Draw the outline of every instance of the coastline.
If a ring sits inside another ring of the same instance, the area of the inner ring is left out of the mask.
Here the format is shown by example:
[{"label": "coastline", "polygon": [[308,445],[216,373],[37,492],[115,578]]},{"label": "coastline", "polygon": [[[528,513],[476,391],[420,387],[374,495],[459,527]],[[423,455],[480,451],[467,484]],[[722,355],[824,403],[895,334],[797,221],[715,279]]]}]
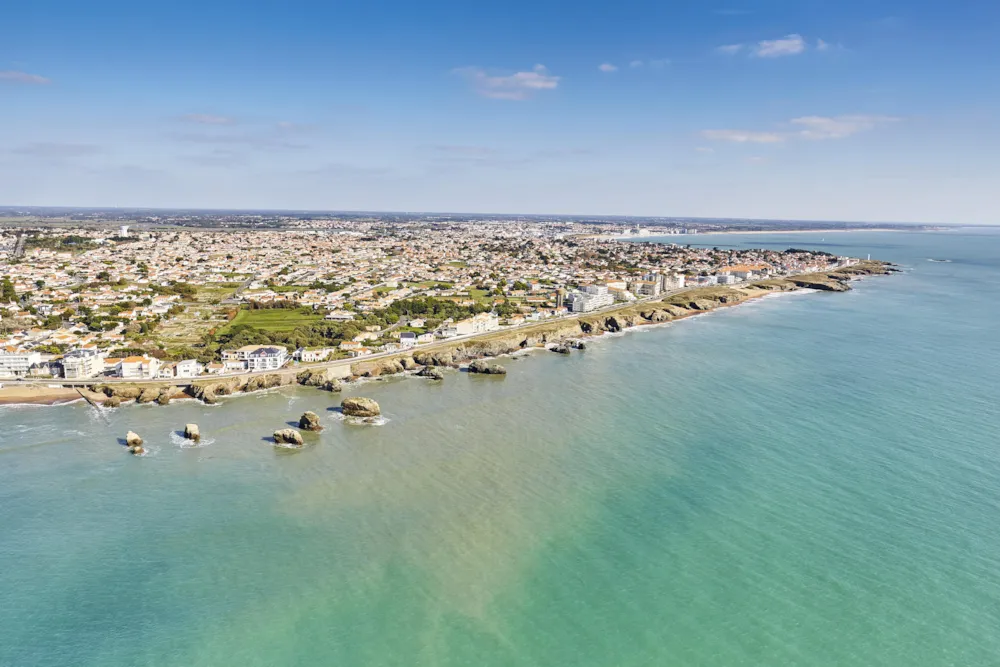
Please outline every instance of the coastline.
[{"label": "coastline", "polygon": [[598,313],[587,313],[510,330],[483,333],[458,341],[440,341],[412,351],[395,353],[376,359],[333,362],[223,378],[197,378],[183,387],[164,379],[133,382],[103,382],[97,378],[88,381],[88,386],[45,386],[59,381],[5,381],[0,389],[0,407],[24,405],[59,405],[84,400],[94,404],[111,400],[112,405],[158,403],[165,406],[173,400],[189,399],[215,405],[220,397],[257,392],[297,384],[339,393],[342,382],[408,373],[425,366],[459,367],[477,359],[504,357],[609,333],[618,333],[632,328],[669,323],[755,300],[770,295],[807,290],[841,292],[850,290],[849,281],[875,275],[886,275],[896,271],[888,263],[872,260],[828,272],[791,276],[734,286],[695,287],[652,300],[620,305]]}]

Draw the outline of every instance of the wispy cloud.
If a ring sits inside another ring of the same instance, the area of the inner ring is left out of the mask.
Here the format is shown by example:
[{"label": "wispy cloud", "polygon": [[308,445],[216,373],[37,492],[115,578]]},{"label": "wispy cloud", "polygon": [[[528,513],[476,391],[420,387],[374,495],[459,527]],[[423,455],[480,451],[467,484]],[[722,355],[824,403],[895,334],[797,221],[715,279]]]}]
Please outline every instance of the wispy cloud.
[{"label": "wispy cloud", "polygon": [[717,130],[704,130],[701,135],[706,138],[715,141],[725,141],[737,143],[755,143],[759,144],[780,143],[786,139],[782,134],[774,132],[767,132],[725,129]]},{"label": "wispy cloud", "polygon": [[629,67],[632,68],[639,68],[643,67],[644,63],[642,60],[634,60],[629,63]]},{"label": "wispy cloud", "polygon": [[561,77],[551,75],[544,65],[539,64],[529,71],[516,72],[508,75],[492,75],[482,68],[476,67],[467,67],[454,70],[454,72],[466,78],[476,93],[485,98],[511,100],[524,100],[529,98],[540,91],[557,89]]},{"label": "wispy cloud", "polygon": [[697,152],[709,154],[715,152],[713,148],[709,147],[700,146],[695,149]]},{"label": "wispy cloud", "polygon": [[757,43],[752,50],[752,54],[757,57],[764,58],[770,58],[797,55],[805,52],[807,47],[804,38],[798,34],[790,34],[783,38],[772,40],[763,40]]},{"label": "wispy cloud", "polygon": [[236,122],[234,117],[209,114],[195,113],[183,115],[180,119],[187,122],[206,125],[234,125]]},{"label": "wispy cloud", "polygon": [[669,66],[672,61],[668,58],[657,58],[645,60],[637,59],[630,62],[629,65],[630,68],[640,68],[647,67],[651,69],[660,69]]},{"label": "wispy cloud", "polygon": [[856,134],[874,129],[879,126],[896,122],[902,119],[896,117],[876,115],[843,115],[833,117],[813,116],[801,117],[793,119],[789,123],[801,128],[796,134],[801,138],[815,140],[846,138]]},{"label": "wispy cloud", "polygon": [[724,141],[736,143],[775,144],[797,139],[808,140],[823,140],[847,138],[863,132],[872,130],[883,125],[901,120],[896,117],[876,115],[859,115],[823,116],[808,116],[791,119],[786,125],[788,129],[780,131],[759,131],[730,129],[706,130],[701,133],[703,137],[716,141]]},{"label": "wispy cloud", "polygon": [[723,45],[716,48],[716,52],[725,55],[735,55],[741,52],[744,48],[744,44],[730,44],[728,45]]},{"label": "wispy cloud", "polygon": [[88,144],[49,142],[34,142],[14,148],[10,152],[20,155],[42,158],[52,158],[57,159],[79,157],[101,153],[102,151],[99,146]]},{"label": "wispy cloud", "polygon": [[0,71],[0,82],[28,84],[35,85],[43,85],[51,83],[50,79],[40,75],[28,73],[20,71],[7,70],[5,71]]},{"label": "wispy cloud", "polygon": [[618,71],[619,68],[615,65],[610,63],[603,63],[598,66],[599,71],[607,73],[612,73]]},{"label": "wispy cloud", "polygon": [[830,48],[830,44],[822,39],[817,39],[816,43],[816,47],[817,51],[826,51]]}]

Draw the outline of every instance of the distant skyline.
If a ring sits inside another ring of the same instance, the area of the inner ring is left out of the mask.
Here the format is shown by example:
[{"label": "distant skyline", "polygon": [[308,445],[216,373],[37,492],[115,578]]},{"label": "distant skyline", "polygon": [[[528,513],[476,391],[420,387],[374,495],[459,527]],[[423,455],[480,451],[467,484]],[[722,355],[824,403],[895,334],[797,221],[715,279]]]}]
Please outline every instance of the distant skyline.
[{"label": "distant skyline", "polygon": [[1000,224],[1000,75],[996,68],[1000,4],[994,2],[778,0],[730,3],[625,1],[611,4],[513,1],[489,7],[456,2],[284,3],[181,0],[153,5],[112,0],[38,0],[5,8],[5,38],[0,47],[0,206],[44,206],[463,212],[976,224]]}]

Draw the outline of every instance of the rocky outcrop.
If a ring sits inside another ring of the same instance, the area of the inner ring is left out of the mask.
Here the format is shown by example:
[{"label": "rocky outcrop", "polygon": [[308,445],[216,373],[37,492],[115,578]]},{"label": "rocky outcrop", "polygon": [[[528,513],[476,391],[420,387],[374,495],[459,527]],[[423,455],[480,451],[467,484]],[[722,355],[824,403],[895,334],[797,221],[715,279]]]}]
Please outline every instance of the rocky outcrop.
[{"label": "rocky outcrop", "polygon": [[94,392],[103,393],[109,397],[115,397],[122,401],[134,400],[138,398],[144,390],[140,387],[132,385],[116,384],[109,384],[105,385],[92,385],[89,389]]},{"label": "rocky outcrop", "polygon": [[186,425],[184,431],[184,437],[189,440],[196,442],[199,442],[201,438],[199,426],[196,424],[191,423]]},{"label": "rocky outcrop", "polygon": [[707,311],[715,309],[719,305],[718,301],[711,300],[702,298],[704,299],[696,299],[690,302],[688,305],[691,309],[699,311]]},{"label": "rocky outcrop", "polygon": [[389,358],[372,361],[354,363],[351,367],[351,372],[353,376],[360,377],[378,377],[386,375],[393,375],[403,373],[406,369],[401,358]]},{"label": "rocky outcrop", "polygon": [[549,348],[551,351],[559,354],[568,355],[571,353],[571,349],[568,345],[564,344],[559,344]]},{"label": "rocky outcrop", "polygon": [[489,363],[483,360],[477,360],[469,364],[468,371],[471,373],[493,375],[506,375],[507,371],[503,366],[495,363]]},{"label": "rocky outcrop", "polygon": [[287,428],[285,429],[276,430],[273,434],[273,438],[276,444],[293,445],[291,446],[301,447],[304,443],[301,433],[295,429]]},{"label": "rocky outcrop", "polygon": [[344,415],[355,417],[369,418],[379,416],[381,412],[379,404],[372,399],[361,397],[351,397],[343,399],[341,406]]},{"label": "rocky outcrop", "polygon": [[279,387],[284,385],[291,384],[292,380],[289,376],[278,374],[269,374],[250,377],[241,390],[245,392],[251,392]]},{"label": "rocky outcrop", "polygon": [[175,387],[167,387],[160,391],[156,399],[156,403],[159,405],[164,406],[169,404],[174,396],[178,393],[178,389]]},{"label": "rocky outcrop", "polygon": [[843,276],[838,276],[822,274],[814,274],[789,278],[795,285],[801,288],[835,292],[843,292],[850,291],[851,287],[847,283],[847,278]]},{"label": "rocky outcrop", "polygon": [[457,365],[454,355],[451,350],[443,350],[445,351],[425,352],[421,352],[414,355],[414,358],[417,363],[427,366],[447,366],[452,367]]},{"label": "rocky outcrop", "polygon": [[128,431],[125,437],[126,446],[131,454],[140,455],[145,452],[143,445],[144,445],[143,439],[136,433],[132,431]]},{"label": "rocky outcrop", "polygon": [[146,404],[155,402],[160,394],[160,389],[153,387],[147,387],[141,390],[140,395],[136,398],[136,402],[140,404]]},{"label": "rocky outcrop", "polygon": [[339,392],[341,389],[340,376],[335,374],[334,369],[324,369],[320,368],[307,370],[300,373],[296,376],[296,380],[300,385],[319,388],[328,391]]},{"label": "rocky outcrop", "polygon": [[323,430],[323,427],[317,414],[311,411],[307,411],[300,417],[299,424],[299,429],[316,432]]},{"label": "rocky outcrop", "polygon": [[570,342],[570,347],[577,350],[584,350],[588,347],[585,342],[581,340],[575,340]]},{"label": "rocky outcrop", "polygon": [[439,368],[434,366],[426,366],[417,373],[417,376],[429,378],[435,380],[443,380],[445,376],[443,371]]},{"label": "rocky outcrop", "polygon": [[115,408],[120,407],[122,402],[120,398],[116,396],[111,396],[104,399],[101,406],[108,408]]}]

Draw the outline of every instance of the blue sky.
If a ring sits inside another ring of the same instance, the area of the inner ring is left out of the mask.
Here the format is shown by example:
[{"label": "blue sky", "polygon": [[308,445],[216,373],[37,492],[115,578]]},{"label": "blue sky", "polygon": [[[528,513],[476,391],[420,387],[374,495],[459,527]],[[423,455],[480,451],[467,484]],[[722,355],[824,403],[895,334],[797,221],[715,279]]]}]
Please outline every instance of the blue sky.
[{"label": "blue sky", "polygon": [[32,0],[5,7],[0,48],[0,204],[614,214],[973,223],[1000,223],[1000,3],[991,1],[775,0],[720,2],[410,2],[216,1],[133,2]]}]

